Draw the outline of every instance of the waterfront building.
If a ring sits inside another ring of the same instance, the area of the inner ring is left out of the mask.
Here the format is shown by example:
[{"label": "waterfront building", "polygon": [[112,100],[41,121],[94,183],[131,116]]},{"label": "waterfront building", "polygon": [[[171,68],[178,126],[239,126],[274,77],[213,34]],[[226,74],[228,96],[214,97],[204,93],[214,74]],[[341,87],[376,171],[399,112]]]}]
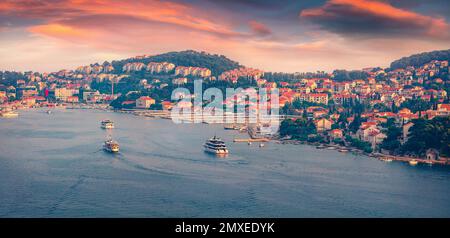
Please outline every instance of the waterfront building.
[{"label": "waterfront building", "polygon": [[77,96],[69,96],[68,98],[67,96],[66,102],[71,103],[78,103],[79,101],[79,97]]},{"label": "waterfront building", "polygon": [[25,86],[23,87],[18,87],[16,90],[16,95],[18,99],[20,99],[30,97],[37,96],[38,94],[37,88],[34,86]]},{"label": "waterfront building", "polygon": [[30,107],[34,106],[36,103],[36,98],[34,97],[25,97],[27,98],[22,98],[21,103],[21,104],[25,106]]},{"label": "waterfront building", "polygon": [[426,151],[426,159],[429,160],[439,160],[439,151],[437,149],[431,148]]},{"label": "waterfront building", "polygon": [[155,104],[155,100],[153,98],[146,96],[142,96],[136,100],[136,108],[143,109],[149,109],[151,105]]},{"label": "waterfront building", "polygon": [[71,89],[64,87],[62,88],[55,88],[54,93],[56,99],[59,100],[63,101],[67,101],[67,98],[79,93],[79,89]]}]

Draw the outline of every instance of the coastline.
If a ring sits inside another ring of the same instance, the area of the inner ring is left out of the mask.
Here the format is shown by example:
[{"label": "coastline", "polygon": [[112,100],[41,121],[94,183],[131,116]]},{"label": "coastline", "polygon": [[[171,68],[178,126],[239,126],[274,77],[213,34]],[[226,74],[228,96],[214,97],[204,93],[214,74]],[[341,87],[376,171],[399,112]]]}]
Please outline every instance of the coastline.
[{"label": "coastline", "polygon": [[[251,132],[248,132],[249,138],[238,138],[233,141],[234,143],[255,141],[253,142],[268,142],[270,141],[279,144],[307,145],[315,147],[318,149],[322,149],[335,150],[341,153],[352,153],[358,155],[362,155],[384,161],[389,160],[408,163],[414,161],[421,164],[446,166],[450,165],[450,161],[447,157],[442,160],[429,160],[425,158],[394,155],[384,154],[376,152],[368,153],[354,147],[331,144],[327,144],[289,139],[271,138],[252,138]],[[147,117],[151,118],[171,120],[172,118],[169,111],[165,110],[150,110],[128,109],[113,109],[107,104],[83,104],[80,103],[76,104],[62,104],[42,105],[31,107],[19,107],[14,109],[19,111],[27,109],[50,108],[59,108],[71,110],[98,110],[110,112],[130,114],[141,117]],[[217,124],[227,124],[225,123],[214,123]],[[186,120],[190,122],[194,120]]]}]

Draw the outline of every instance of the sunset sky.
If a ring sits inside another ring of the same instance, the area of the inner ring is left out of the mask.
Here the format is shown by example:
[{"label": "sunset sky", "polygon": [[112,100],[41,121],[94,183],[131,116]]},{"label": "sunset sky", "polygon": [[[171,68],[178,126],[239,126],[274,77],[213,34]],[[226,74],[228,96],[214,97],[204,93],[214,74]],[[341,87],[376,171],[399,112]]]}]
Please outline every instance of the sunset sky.
[{"label": "sunset sky", "polygon": [[275,0],[271,1],[259,0],[173,0],[169,1],[149,0],[131,1],[97,0],[45,0],[41,1],[21,0],[0,0],[0,70],[33,71],[53,71],[61,69],[73,69],[77,66],[146,54],[153,54],[190,49],[222,54],[247,66],[269,71],[297,72],[340,69],[359,69],[372,66],[387,66],[393,60],[416,53],[450,48],[450,0],[431,0],[427,1],[409,0],[331,0],[325,1]]}]

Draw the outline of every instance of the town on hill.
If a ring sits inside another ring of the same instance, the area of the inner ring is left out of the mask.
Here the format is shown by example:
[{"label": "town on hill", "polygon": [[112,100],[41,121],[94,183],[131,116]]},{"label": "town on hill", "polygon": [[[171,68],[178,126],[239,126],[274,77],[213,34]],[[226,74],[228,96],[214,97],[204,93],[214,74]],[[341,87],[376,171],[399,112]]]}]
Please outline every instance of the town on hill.
[{"label": "town on hill", "polygon": [[38,107],[59,104],[109,104],[113,109],[170,110],[175,102],[171,101],[171,94],[174,89],[182,86],[192,90],[194,80],[203,79],[204,88],[215,87],[220,89],[253,87],[271,89],[276,88],[280,91],[279,100],[280,112],[290,117],[282,122],[279,133],[280,137],[304,142],[332,144],[356,148],[367,153],[376,153],[444,159],[450,156],[450,106],[449,99],[450,83],[449,66],[450,50],[418,54],[395,61],[387,68],[374,67],[357,70],[335,70],[331,72],[283,73],[275,72],[265,72],[260,69],[248,68],[224,56],[193,51],[171,52],[164,54],[151,56],[145,55],[123,60],[81,66],[75,69],[48,73],[36,72],[0,72],[0,110],[6,111],[18,108]]}]

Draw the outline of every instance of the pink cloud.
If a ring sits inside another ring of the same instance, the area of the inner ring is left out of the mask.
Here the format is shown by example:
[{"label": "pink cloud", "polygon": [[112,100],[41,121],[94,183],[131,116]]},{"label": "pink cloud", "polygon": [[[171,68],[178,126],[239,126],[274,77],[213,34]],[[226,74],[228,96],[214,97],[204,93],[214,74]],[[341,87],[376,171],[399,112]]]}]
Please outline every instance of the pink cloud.
[{"label": "pink cloud", "polygon": [[412,35],[422,37],[428,37],[440,39],[448,39],[449,25],[444,18],[428,16],[395,7],[386,2],[371,0],[330,0],[323,5],[317,8],[306,9],[300,12],[300,17],[320,25],[323,29],[342,34],[355,35],[368,35],[377,37],[384,37],[389,35],[399,37],[408,37]]},{"label": "pink cloud", "polygon": [[272,30],[269,27],[262,23],[254,20],[253,20],[249,22],[249,24],[253,32],[254,32],[258,35],[262,35],[263,36],[272,34]]}]

